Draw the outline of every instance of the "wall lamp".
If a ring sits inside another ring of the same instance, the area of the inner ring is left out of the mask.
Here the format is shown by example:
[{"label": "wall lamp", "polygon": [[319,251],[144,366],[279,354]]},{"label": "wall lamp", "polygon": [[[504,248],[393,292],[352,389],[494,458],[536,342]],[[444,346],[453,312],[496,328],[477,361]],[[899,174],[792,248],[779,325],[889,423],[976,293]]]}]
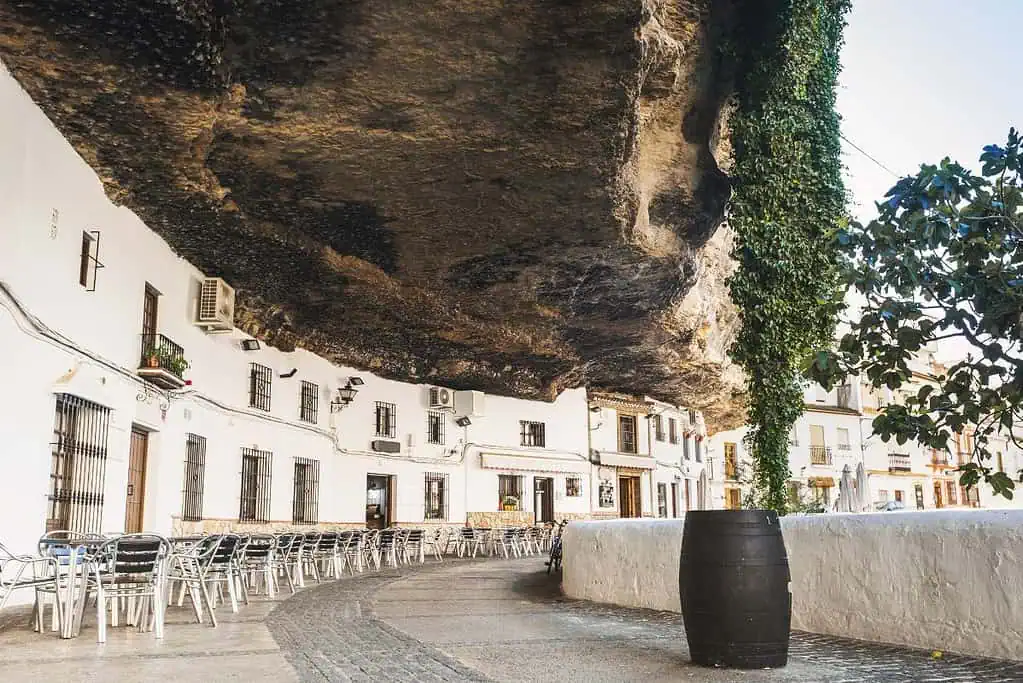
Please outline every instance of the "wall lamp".
[{"label": "wall lamp", "polygon": [[457,426],[465,428],[471,425],[471,421],[468,416],[463,416],[456,419],[455,422]]},{"label": "wall lamp", "polygon": [[599,406],[595,405],[589,408],[590,412],[595,413],[599,413],[603,409]]},{"label": "wall lamp", "polygon": [[242,348],[246,351],[256,351],[260,349],[261,345],[259,341],[255,339],[245,339],[241,343]]},{"label": "wall lamp", "polygon": [[336,397],[330,402],[330,409],[331,413],[336,413],[341,411],[353,401],[358,390],[354,388],[353,383],[350,379],[344,388],[338,388]]}]

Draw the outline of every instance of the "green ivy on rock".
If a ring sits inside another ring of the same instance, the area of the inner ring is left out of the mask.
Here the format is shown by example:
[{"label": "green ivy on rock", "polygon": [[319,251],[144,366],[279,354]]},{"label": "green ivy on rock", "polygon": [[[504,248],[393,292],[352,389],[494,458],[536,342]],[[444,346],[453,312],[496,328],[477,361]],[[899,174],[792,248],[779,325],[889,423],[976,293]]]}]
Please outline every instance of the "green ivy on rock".
[{"label": "green ivy on rock", "polygon": [[845,194],[841,177],[839,119],[834,105],[844,18],[850,6],[848,0],[751,0],[740,4],[735,44],[737,108],[730,122],[735,161],[729,221],[736,234],[733,256],[739,265],[730,282],[731,296],[743,321],[731,354],[746,370],[750,430],[745,443],[752,456],[755,505],[785,513],[787,499],[789,433],[803,410],[802,368],[815,351],[830,345],[842,299],[838,273],[838,258],[830,239],[845,217]]}]

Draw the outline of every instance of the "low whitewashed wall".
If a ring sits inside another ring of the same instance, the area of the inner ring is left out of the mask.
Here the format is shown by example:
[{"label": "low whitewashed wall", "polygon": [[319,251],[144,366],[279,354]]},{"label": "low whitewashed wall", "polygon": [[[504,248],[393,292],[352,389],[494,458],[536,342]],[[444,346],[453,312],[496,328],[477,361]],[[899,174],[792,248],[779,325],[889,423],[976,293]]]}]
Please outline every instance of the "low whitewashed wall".
[{"label": "low whitewashed wall", "polygon": [[[1023,660],[1023,511],[937,511],[851,515],[834,514],[784,518],[782,524],[792,575],[793,629],[974,655]],[[617,520],[572,523],[565,531],[563,589],[569,597],[627,606],[680,611],[677,581],[682,531],[682,520]]]}]

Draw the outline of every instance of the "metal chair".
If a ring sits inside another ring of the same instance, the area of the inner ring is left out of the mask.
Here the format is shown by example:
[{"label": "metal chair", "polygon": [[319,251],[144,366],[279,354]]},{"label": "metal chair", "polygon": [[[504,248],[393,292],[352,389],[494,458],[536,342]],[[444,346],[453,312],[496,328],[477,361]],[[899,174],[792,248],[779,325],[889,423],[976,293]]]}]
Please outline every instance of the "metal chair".
[{"label": "metal chair", "polygon": [[94,558],[94,579],[89,587],[95,592],[97,608],[98,643],[106,643],[107,615],[108,604],[112,601],[114,610],[118,609],[119,598],[127,598],[129,613],[126,623],[138,625],[139,631],[149,630],[151,623],[157,639],[163,639],[166,604],[164,596],[166,561],[170,553],[170,544],[165,538],[152,534],[128,534],[109,541],[100,547]]}]

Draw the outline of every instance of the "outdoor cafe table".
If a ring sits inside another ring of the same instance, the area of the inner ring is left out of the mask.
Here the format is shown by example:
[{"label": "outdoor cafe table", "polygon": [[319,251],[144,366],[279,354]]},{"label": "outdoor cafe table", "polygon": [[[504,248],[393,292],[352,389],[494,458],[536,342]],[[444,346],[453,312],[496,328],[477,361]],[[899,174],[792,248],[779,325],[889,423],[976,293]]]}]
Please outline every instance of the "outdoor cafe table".
[{"label": "outdoor cafe table", "polygon": [[88,589],[88,575],[92,566],[91,557],[106,540],[93,539],[69,541],[65,539],[44,539],[39,542],[42,554],[57,558],[59,571],[66,568],[66,580],[62,586],[58,579],[55,599],[61,602],[60,637],[66,639],[76,637],[80,630]]}]

